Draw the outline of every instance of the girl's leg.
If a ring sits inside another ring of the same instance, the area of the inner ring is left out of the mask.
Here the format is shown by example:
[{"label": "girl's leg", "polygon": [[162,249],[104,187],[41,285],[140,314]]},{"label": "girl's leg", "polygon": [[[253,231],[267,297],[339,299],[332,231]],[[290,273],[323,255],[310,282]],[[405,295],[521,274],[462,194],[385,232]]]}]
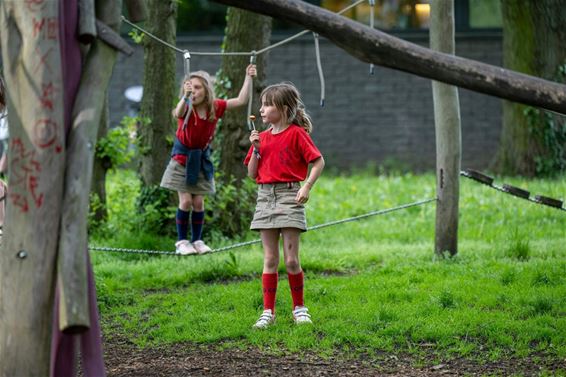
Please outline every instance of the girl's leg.
[{"label": "girl's leg", "polygon": [[192,194],[183,192],[178,192],[179,200],[179,206],[176,213],[176,223],[178,236],[178,240],[187,240],[189,218],[190,216],[190,211],[192,204]]},{"label": "girl's leg", "polygon": [[279,262],[279,229],[266,229],[260,231],[262,241],[264,249],[264,262],[262,280],[264,310],[271,310],[273,314],[275,311],[275,303],[278,279],[277,269]]},{"label": "girl's leg", "polygon": [[293,303],[293,308],[302,307],[304,306],[304,275],[300,265],[299,252],[300,230],[295,228],[283,228],[282,232],[284,252],[284,256]]},{"label": "girl's leg", "polygon": [[192,230],[191,243],[202,239],[202,232],[204,221],[204,195],[192,195],[192,200],[193,210],[191,218],[191,232]]}]

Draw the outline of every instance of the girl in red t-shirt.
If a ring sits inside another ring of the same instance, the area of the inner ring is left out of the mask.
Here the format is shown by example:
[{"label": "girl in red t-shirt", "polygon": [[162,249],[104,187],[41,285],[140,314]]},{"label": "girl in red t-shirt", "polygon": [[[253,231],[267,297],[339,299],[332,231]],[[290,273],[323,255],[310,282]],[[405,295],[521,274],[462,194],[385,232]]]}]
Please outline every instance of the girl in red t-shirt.
[{"label": "girl in red t-shirt", "polygon": [[[324,168],[324,159],[309,135],[312,130],[312,121],[306,113],[298,91],[292,83],[281,83],[267,87],[262,93],[260,113],[264,123],[271,126],[261,133],[255,130],[250,135],[251,146],[244,162],[248,168],[248,175],[259,184],[257,203],[251,229],[260,231],[264,252],[264,259],[262,280],[264,311],[253,327],[264,328],[275,322],[275,299],[278,280],[279,248],[280,234],[283,240],[284,259],[293,301],[293,317],[296,324],[312,323],[308,310],[304,305],[304,292],[303,288],[304,276],[299,259],[299,234],[307,229],[304,205],[308,200],[311,189]],[[313,165],[303,186],[299,184],[307,177],[309,163]]]},{"label": "girl in red t-shirt", "polygon": [[[172,156],[161,181],[161,186],[178,192],[179,200],[179,206],[176,213],[176,221],[178,240],[175,244],[177,254],[183,255],[208,253],[212,249],[202,241],[202,231],[204,219],[204,195],[214,193],[215,189],[209,145],[213,138],[218,120],[222,117],[225,111],[247,104],[251,81],[256,74],[256,66],[252,63],[246,68],[246,77],[238,97],[226,100],[215,99],[213,89],[212,82],[208,73],[204,71],[193,72],[183,80],[180,90],[180,99],[172,114],[177,118],[178,126]],[[187,240],[189,219],[191,226],[191,241]]]}]

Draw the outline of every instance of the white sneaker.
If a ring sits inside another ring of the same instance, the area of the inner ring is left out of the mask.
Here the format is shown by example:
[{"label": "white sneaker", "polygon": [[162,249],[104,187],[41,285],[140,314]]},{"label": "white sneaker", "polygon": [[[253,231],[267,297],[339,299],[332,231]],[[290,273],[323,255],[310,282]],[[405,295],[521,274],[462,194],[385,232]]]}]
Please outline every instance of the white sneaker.
[{"label": "white sneaker", "polygon": [[275,319],[275,315],[273,314],[271,309],[268,309],[263,311],[263,312],[257,321],[253,326],[253,328],[260,329],[264,329],[268,327],[270,325],[274,323]]},{"label": "white sneaker", "polygon": [[193,245],[187,240],[180,240],[175,243],[176,249],[175,253],[179,255],[188,255],[197,254],[197,251]]},{"label": "white sneaker", "polygon": [[306,324],[312,324],[311,316],[308,312],[308,308],[304,306],[297,306],[293,311],[293,317],[295,324],[299,325]]},{"label": "white sneaker", "polygon": [[208,246],[201,240],[198,240],[193,242],[193,245],[196,250],[199,254],[204,254],[212,251],[212,249]]}]

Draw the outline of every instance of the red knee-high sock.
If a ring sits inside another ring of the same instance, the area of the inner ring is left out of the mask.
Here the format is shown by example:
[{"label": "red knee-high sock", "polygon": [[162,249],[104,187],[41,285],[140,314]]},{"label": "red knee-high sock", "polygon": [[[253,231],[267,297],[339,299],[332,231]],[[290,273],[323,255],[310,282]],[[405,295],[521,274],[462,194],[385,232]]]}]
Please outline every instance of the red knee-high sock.
[{"label": "red knee-high sock", "polygon": [[293,308],[300,306],[304,306],[304,274],[302,270],[299,274],[292,274],[288,273],[289,286],[290,286],[293,303]]},{"label": "red knee-high sock", "polygon": [[264,310],[271,309],[273,314],[275,311],[275,303],[276,295],[278,280],[278,272],[274,273],[263,273],[262,277],[263,297],[264,306]]}]

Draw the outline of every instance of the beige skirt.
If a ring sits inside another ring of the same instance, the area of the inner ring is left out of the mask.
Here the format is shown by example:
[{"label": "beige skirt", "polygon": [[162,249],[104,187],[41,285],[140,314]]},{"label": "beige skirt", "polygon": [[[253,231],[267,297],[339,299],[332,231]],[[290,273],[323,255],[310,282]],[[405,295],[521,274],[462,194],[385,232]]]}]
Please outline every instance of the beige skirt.
[{"label": "beige skirt", "polygon": [[215,194],[215,183],[213,177],[210,181],[206,179],[202,171],[199,173],[199,177],[195,185],[187,185],[186,180],[186,174],[185,167],[176,161],[171,159],[163,175],[160,186],[174,191],[190,193],[196,195]]},{"label": "beige skirt", "polygon": [[291,228],[296,228],[306,232],[307,228],[305,210],[304,205],[296,202],[295,198],[300,187],[298,182],[293,183],[259,184],[256,208],[250,228],[252,230],[270,229]]}]

